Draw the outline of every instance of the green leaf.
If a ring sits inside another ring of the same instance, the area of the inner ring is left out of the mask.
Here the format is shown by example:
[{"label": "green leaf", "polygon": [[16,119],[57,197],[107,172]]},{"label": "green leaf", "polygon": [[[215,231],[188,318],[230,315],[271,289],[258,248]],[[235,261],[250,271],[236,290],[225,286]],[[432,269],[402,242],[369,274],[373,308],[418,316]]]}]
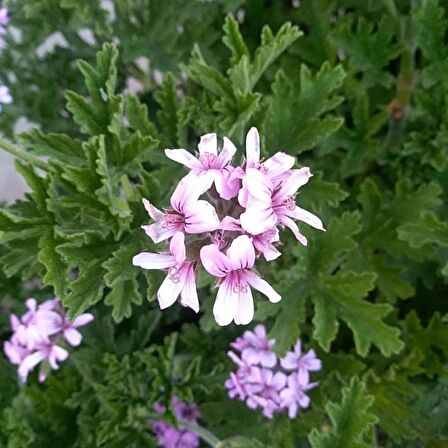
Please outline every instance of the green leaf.
[{"label": "green leaf", "polygon": [[102,266],[103,259],[96,258],[90,261],[83,260],[84,264],[80,269],[79,274],[77,279],[69,285],[70,291],[66,296],[62,298],[63,305],[68,308],[67,315],[70,320],[75,318],[91,306],[98,302],[102,297],[105,286],[104,276],[105,272]]},{"label": "green leaf", "polygon": [[155,125],[149,120],[148,113],[148,109],[146,105],[140,102],[139,98],[133,95],[127,95],[125,99],[126,100],[125,109],[126,116],[132,129],[140,132],[144,136],[151,136],[156,138],[158,134]]},{"label": "green leaf", "polygon": [[268,67],[289,47],[303,34],[297,26],[293,26],[289,23],[285,23],[279,30],[275,36],[271,38],[272,33],[269,27],[265,26],[262,31],[262,45],[256,50],[252,63],[249,59],[249,55],[242,55],[238,63],[228,70],[228,74],[234,89],[243,93],[247,93],[251,92]]},{"label": "green leaf", "polygon": [[43,283],[46,285],[50,285],[54,288],[55,294],[60,297],[64,297],[68,281],[68,268],[61,258],[60,254],[56,250],[57,246],[62,242],[55,237],[53,229],[49,226],[39,240],[39,249],[38,260],[46,269],[46,273],[42,279]]},{"label": "green leaf", "polygon": [[342,98],[334,94],[341,86],[345,77],[345,73],[342,66],[331,67],[329,63],[325,63],[314,77],[305,65],[301,65],[299,89],[291,79],[287,78],[283,71],[279,69],[272,87],[273,94],[269,102],[267,117],[264,127],[267,131],[267,147],[274,149],[280,144],[285,151],[291,154],[297,154],[315,146],[339,129],[343,123],[343,118],[327,114],[342,102]]},{"label": "green leaf", "polygon": [[312,299],[316,307],[316,312],[313,321],[315,327],[314,336],[324,350],[328,351],[331,343],[335,338],[338,325],[337,320],[342,319],[352,331],[357,352],[362,356],[366,356],[372,344],[378,347],[385,357],[402,350],[404,345],[399,337],[400,333],[399,329],[388,325],[383,322],[383,318],[393,310],[389,304],[374,304],[363,299],[374,286],[376,275],[370,272],[357,273],[351,272],[343,272],[321,279],[321,289],[312,293]]},{"label": "green leaf", "polygon": [[424,211],[418,221],[404,224],[397,229],[399,238],[409,242],[410,246],[415,248],[419,248],[426,244],[431,243],[441,246],[448,247],[448,222],[441,222],[435,213],[428,211]]},{"label": "green leaf", "polygon": [[138,282],[134,279],[127,280],[114,282],[112,289],[107,295],[105,299],[105,304],[113,307],[112,316],[117,323],[122,321],[125,318],[129,318],[132,313],[132,304],[140,305],[142,302],[142,296],[139,291]]},{"label": "green leaf", "polygon": [[319,431],[315,429],[309,434],[309,441],[313,448],[362,448],[375,447],[369,440],[371,437],[368,433],[377,421],[377,417],[371,412],[371,408],[374,401],[374,397],[367,394],[365,383],[354,377],[351,381],[349,386],[345,387],[342,391],[342,400],[340,404],[332,402],[327,404],[326,408],[333,426],[330,431]]},{"label": "green leaf", "polygon": [[300,199],[307,209],[308,204],[311,209],[320,208],[327,204],[332,207],[338,207],[343,200],[347,199],[348,193],[343,190],[337,182],[331,182],[323,180],[323,172],[316,172],[313,177],[306,186],[306,193],[303,194]]},{"label": "green leaf", "polygon": [[239,24],[231,14],[226,16],[225,23],[223,27],[224,34],[223,39],[224,44],[229,48],[232,54],[230,61],[230,65],[233,66],[237,64],[243,56],[249,56],[249,52],[244,41],[242,36],[239,30]]}]

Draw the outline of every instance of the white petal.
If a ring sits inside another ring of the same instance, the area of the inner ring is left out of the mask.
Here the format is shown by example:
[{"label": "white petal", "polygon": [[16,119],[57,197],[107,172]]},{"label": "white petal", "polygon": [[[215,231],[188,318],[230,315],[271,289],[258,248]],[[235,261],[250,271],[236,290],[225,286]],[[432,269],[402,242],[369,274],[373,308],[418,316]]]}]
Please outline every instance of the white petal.
[{"label": "white petal", "polygon": [[146,210],[151,218],[156,221],[161,221],[164,217],[164,213],[158,209],[147,200],[148,199],[143,198],[142,201]]},{"label": "white petal", "polygon": [[258,200],[268,203],[272,203],[272,190],[273,188],[272,183],[268,177],[265,174],[258,170],[253,168],[246,169],[246,175],[243,181],[243,185],[245,185],[249,193],[249,195]]},{"label": "white petal", "polygon": [[158,254],[143,252],[133,257],[133,265],[141,267],[145,269],[164,269],[175,265],[176,261],[174,256],[170,254]]},{"label": "white petal", "polygon": [[184,149],[165,149],[165,154],[168,158],[185,166],[190,169],[199,168],[201,164],[200,164],[199,160],[190,153]]},{"label": "white petal", "polygon": [[73,327],[77,328],[78,327],[83,326],[89,323],[95,319],[94,315],[90,313],[85,313],[79,316],[73,321],[72,326]]},{"label": "white petal", "polygon": [[163,222],[157,222],[150,225],[145,225],[141,226],[144,231],[156,244],[169,238],[177,231],[176,227],[172,226],[168,228],[164,227]]},{"label": "white petal", "polygon": [[299,188],[306,184],[312,175],[308,167],[304,167],[304,168],[293,170],[290,176],[284,181],[282,186],[279,192],[275,196],[280,195],[278,196],[284,197],[291,196],[295,194]]},{"label": "white petal", "polygon": [[81,343],[82,339],[82,337],[81,333],[74,328],[70,327],[64,330],[64,336],[68,343],[72,346],[77,346]]},{"label": "white petal", "polygon": [[186,212],[185,219],[185,231],[188,233],[201,233],[213,231],[219,228],[220,222],[217,214],[213,206],[205,200],[198,200],[191,204]]},{"label": "white petal", "polygon": [[254,200],[249,202],[247,209],[240,216],[241,227],[247,232],[253,235],[258,235],[276,226],[278,219],[270,204]]},{"label": "white petal", "polygon": [[194,310],[197,314],[199,311],[199,301],[197,292],[195,275],[193,266],[191,266],[188,271],[185,282],[184,286],[181,292],[181,301],[182,305],[187,306]]},{"label": "white petal", "polygon": [[248,272],[250,273],[246,273],[246,279],[250,285],[268,297],[268,298],[272,303],[276,303],[280,301],[281,297],[272,287],[269,283],[262,279],[256,274],[252,272]]},{"label": "white petal", "polygon": [[259,134],[257,128],[252,127],[249,131],[246,137],[246,157],[248,166],[252,166],[260,161],[260,141]]},{"label": "white petal", "polygon": [[224,281],[220,286],[218,290],[217,296],[214,304],[213,311],[216,322],[221,326],[225,326],[230,324],[234,319],[238,309],[238,293],[234,292],[232,283],[231,278],[227,277]]},{"label": "white petal", "polygon": [[281,224],[282,224],[289,228],[293,233],[296,238],[302,245],[306,246],[307,244],[307,238],[300,232],[296,223],[290,218],[286,216],[282,216],[281,219]]},{"label": "white petal", "polygon": [[29,372],[45,358],[45,354],[41,351],[37,351],[30,355],[25,358],[20,365],[18,371],[19,375],[23,382],[24,381],[25,381],[27,377]]},{"label": "white petal", "polygon": [[190,203],[196,201],[199,197],[201,193],[200,188],[204,183],[196,176],[190,173],[190,174],[181,179],[174,191],[171,197],[170,202],[174,210],[180,213],[184,213]]},{"label": "white petal", "polygon": [[223,142],[223,146],[220,152],[218,157],[220,161],[221,165],[222,168],[229,163],[235,154],[237,150],[237,149],[233,143],[226,137],[224,137]]},{"label": "white petal", "polygon": [[179,231],[174,234],[170,242],[170,253],[174,256],[176,263],[180,264],[184,262],[186,258],[185,236],[184,233]]},{"label": "white petal", "polygon": [[235,316],[235,323],[241,325],[246,325],[250,323],[253,319],[254,313],[254,304],[251,290],[249,286],[247,286],[246,292],[239,292],[238,304],[238,308],[237,312]]},{"label": "white petal", "polygon": [[219,248],[215,244],[211,244],[201,248],[200,253],[201,262],[208,273],[217,277],[225,277],[232,269],[231,263],[229,259],[226,255],[219,251]]},{"label": "white petal", "polygon": [[295,162],[295,158],[283,152],[278,152],[268,159],[263,163],[264,167],[268,170],[268,176],[271,178],[281,175],[289,170],[293,167]]},{"label": "white petal", "polygon": [[241,235],[236,238],[231,244],[231,245],[227,251],[227,255],[230,260],[233,270],[244,269],[248,269],[252,268],[255,262],[255,252],[251,238],[246,235]]},{"label": "white petal", "polygon": [[174,304],[178,297],[184,285],[184,279],[180,279],[176,282],[171,281],[170,275],[167,275],[160,287],[157,294],[159,305],[162,310],[167,308]]},{"label": "white petal", "polygon": [[217,152],[217,136],[215,133],[211,133],[205,135],[201,137],[200,142],[198,145],[199,152],[201,155],[206,154],[212,154],[216,156],[218,155]]},{"label": "white petal", "polygon": [[293,212],[288,216],[290,216],[295,219],[299,220],[306,223],[311,226],[319,230],[324,230],[324,228],[321,220],[315,215],[308,211],[296,206]]}]

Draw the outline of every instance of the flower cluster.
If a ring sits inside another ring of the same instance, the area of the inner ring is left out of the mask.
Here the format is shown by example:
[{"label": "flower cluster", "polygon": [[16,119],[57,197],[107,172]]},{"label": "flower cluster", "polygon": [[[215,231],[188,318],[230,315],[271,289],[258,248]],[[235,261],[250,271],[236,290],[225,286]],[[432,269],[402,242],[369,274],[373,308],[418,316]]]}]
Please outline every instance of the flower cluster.
[{"label": "flower cluster", "polygon": [[[306,237],[300,232],[295,221],[302,221],[317,229],[324,230],[319,218],[296,205],[295,200],[298,189],[307,183],[311,176],[309,168],[293,169],[295,158],[280,151],[266,161],[260,158],[259,134],[256,128],[252,128],[246,138],[246,156],[239,167],[230,164],[238,149],[225,136],[220,151],[216,134],[208,134],[200,138],[198,158],[183,149],[165,149],[167,157],[184,165],[190,171],[178,184],[171,197],[171,206],[161,211],[147,200],[143,200],[146,210],[155,223],[143,227],[148,236],[156,243],[169,240],[169,251],[158,254],[143,252],[133,257],[133,264],[146,269],[167,269],[168,273],[157,294],[160,307],[164,309],[172,305],[180,295],[182,304],[198,312],[199,302],[196,287],[196,276],[200,265],[217,280],[216,284],[219,288],[213,310],[218,325],[229,325],[233,320],[237,324],[248,324],[253,319],[254,309],[251,287],[266,295],[271,302],[277,302],[282,298],[255,270],[256,259],[262,255],[268,262],[279,257],[279,231],[288,226],[301,244],[307,245]],[[199,198],[206,193],[209,201]]]},{"label": "flower cluster", "polygon": [[6,35],[7,31],[6,30],[6,26],[8,25],[9,21],[9,16],[8,11],[6,7],[0,7],[0,49],[4,48],[6,44],[2,36]]},{"label": "flower cluster", "polygon": [[262,325],[257,325],[253,332],[247,331],[231,345],[239,354],[229,351],[228,355],[238,367],[237,372],[232,372],[225,384],[230,398],[245,401],[250,409],[261,408],[264,416],[271,419],[274,413],[288,410],[289,419],[294,419],[297,415],[299,408],[308,408],[311,399],[305,393],[316,386],[318,382],[310,382],[310,372],[321,370],[321,362],[312,349],[302,354],[301,340],[297,341],[293,351],[287,353],[284,358],[278,359],[277,355],[271,350],[276,341],[267,339],[266,328]]},{"label": "flower cluster", "polygon": [[[175,448],[179,447],[186,448],[195,448],[199,447],[199,437],[196,433],[183,429],[178,429],[167,423],[160,421],[152,423],[152,429],[158,439],[159,446],[163,448]],[[195,404],[189,404],[180,400],[176,397],[173,397],[171,404],[176,418],[180,423],[184,421],[193,423],[197,423],[197,419],[201,416]],[[160,404],[156,404],[154,407],[159,414],[163,414],[167,411],[164,406]]]},{"label": "flower cluster", "polygon": [[15,315],[11,315],[11,324],[13,331],[11,338],[4,342],[4,352],[12,364],[18,365],[18,373],[21,380],[25,382],[30,372],[40,363],[39,381],[44,382],[50,369],[59,369],[58,362],[64,361],[68,356],[68,351],[60,345],[65,341],[72,346],[78,346],[82,340],[82,334],[76,329],[94,320],[93,314],[87,313],[80,315],[71,323],[63,312],[59,298],[55,298],[38,305],[35,299],[31,298],[26,301],[27,312],[20,319]]}]

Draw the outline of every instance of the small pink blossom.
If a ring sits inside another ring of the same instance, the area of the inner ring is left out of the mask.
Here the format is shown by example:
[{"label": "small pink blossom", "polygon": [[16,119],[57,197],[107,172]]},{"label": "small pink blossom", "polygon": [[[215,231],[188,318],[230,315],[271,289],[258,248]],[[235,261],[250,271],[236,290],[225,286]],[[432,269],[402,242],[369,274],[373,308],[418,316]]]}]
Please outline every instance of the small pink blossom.
[{"label": "small pink blossom", "polygon": [[162,212],[145,199],[143,201],[146,209],[151,218],[157,222],[148,226],[142,226],[147,234],[156,243],[158,243],[172,237],[178,231],[194,234],[210,232],[219,228],[220,222],[215,210],[211,204],[203,200],[199,200],[199,196],[203,193],[201,186],[203,185],[197,177],[189,175],[183,178],[171,196],[171,208]]},{"label": "small pink blossom", "polygon": [[223,326],[228,325],[234,320],[236,324],[247,324],[253,319],[254,307],[251,286],[266,295],[271,302],[276,303],[282,298],[275,290],[252,269],[255,262],[255,251],[250,238],[246,235],[241,235],[234,240],[225,254],[219,251],[218,247],[214,244],[202,247],[200,254],[202,263],[207,271],[219,279],[219,287],[213,311],[217,323]]},{"label": "small pink blossom", "polygon": [[307,352],[308,353],[302,354],[301,341],[298,341],[294,347],[294,351],[288,352],[284,358],[280,361],[283,368],[290,371],[296,371],[300,381],[303,383],[307,383],[309,380],[309,372],[318,371],[321,369],[321,361],[317,357],[315,351],[312,349]]},{"label": "small pink blossom", "polygon": [[162,310],[174,304],[180,293],[181,297],[181,303],[197,312],[199,311],[199,302],[196,287],[196,262],[191,262],[186,260],[185,236],[182,232],[177,232],[172,238],[170,244],[170,254],[162,253],[158,254],[143,252],[137,255],[133,259],[133,265],[141,267],[145,269],[168,269],[168,274],[159,289],[157,295],[160,307]]},{"label": "small pink blossom", "polygon": [[[13,99],[7,86],[3,85],[0,85],[0,113],[2,110],[2,104],[11,104],[13,100]],[[1,43],[1,38],[0,41]]]},{"label": "small pink blossom", "polygon": [[287,387],[283,389],[280,393],[281,406],[288,409],[288,415],[290,419],[296,418],[299,407],[305,409],[309,407],[311,401],[309,397],[306,393],[309,390],[317,386],[318,383],[310,383],[302,379],[296,373],[289,375],[287,382]]}]

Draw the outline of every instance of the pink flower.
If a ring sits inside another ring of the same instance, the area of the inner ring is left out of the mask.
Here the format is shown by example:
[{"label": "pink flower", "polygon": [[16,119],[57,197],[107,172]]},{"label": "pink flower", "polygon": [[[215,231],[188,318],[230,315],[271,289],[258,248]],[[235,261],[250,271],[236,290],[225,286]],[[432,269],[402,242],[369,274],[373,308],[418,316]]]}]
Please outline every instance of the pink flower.
[{"label": "pink flower", "polygon": [[239,186],[240,171],[228,165],[236,152],[236,148],[230,140],[224,136],[222,150],[218,153],[217,135],[214,133],[203,135],[198,145],[199,153],[199,159],[184,149],[166,149],[165,153],[168,158],[182,164],[188,168],[192,174],[206,178],[206,182],[209,189],[214,181],[219,195],[225,199],[230,199],[238,194]]},{"label": "pink flower", "polygon": [[263,325],[260,324],[255,327],[253,332],[249,331],[245,331],[243,338],[247,342],[247,346],[242,349],[242,359],[251,365],[261,364],[262,366],[271,368],[275,366],[277,361],[276,355],[271,350],[275,343],[274,339],[269,340],[267,337],[266,330]]},{"label": "pink flower", "polygon": [[284,369],[297,371],[297,374],[301,383],[304,384],[309,382],[309,372],[314,371],[319,371],[322,366],[321,361],[317,357],[315,352],[313,349],[309,350],[306,354],[302,354],[301,341],[299,340],[294,347],[294,351],[290,352],[286,354],[285,358],[281,359],[281,365]]},{"label": "pink flower", "polygon": [[0,10],[0,27],[4,27],[4,26],[8,25],[10,19],[9,18],[8,9],[5,7],[1,7]]},{"label": "pink flower", "polygon": [[79,346],[82,340],[82,334],[76,329],[87,324],[94,320],[94,316],[90,313],[85,313],[77,317],[72,323],[71,323],[65,315],[60,315],[57,323],[56,324],[57,331],[62,333],[67,342],[72,346]]},{"label": "pink flower", "polygon": [[284,373],[280,372],[273,373],[272,370],[263,368],[261,371],[261,380],[259,384],[248,385],[248,388],[251,400],[258,408],[258,406],[263,408],[263,415],[270,419],[273,417],[274,412],[280,410],[280,394],[286,383],[286,377]]},{"label": "pink flower", "polygon": [[243,182],[248,192],[247,207],[245,212],[241,214],[240,219],[242,228],[249,233],[254,235],[258,235],[274,227],[279,224],[290,228],[296,237],[302,244],[306,245],[308,240],[301,234],[294,220],[300,220],[320,230],[324,230],[321,220],[316,216],[309,212],[299,207],[295,203],[295,198],[298,188],[306,184],[311,176],[309,168],[304,168],[292,171],[285,180],[281,182],[280,186],[276,190],[272,181],[263,173],[250,167],[246,172]]},{"label": "pink flower", "polygon": [[310,404],[310,399],[305,392],[317,386],[318,382],[310,383],[299,378],[298,374],[292,374],[288,376],[287,387],[280,392],[281,406],[288,409],[288,415],[290,419],[294,419],[296,416],[299,408],[308,408]]},{"label": "pink flower", "polygon": [[25,357],[20,364],[18,371],[20,377],[23,382],[25,382],[30,371],[31,371],[40,363],[45,360],[49,363],[50,367],[55,370],[59,368],[58,362],[63,361],[68,358],[68,351],[57,345],[51,342],[47,342],[36,348],[34,352]]},{"label": "pink flower", "polygon": [[197,199],[203,192],[203,185],[197,177],[189,175],[182,179],[173,193],[170,201],[172,208],[162,212],[145,199],[143,201],[145,207],[150,216],[156,223],[142,227],[155,243],[157,243],[172,237],[176,232],[180,231],[192,234],[204,233],[213,231],[219,228],[220,222],[215,210],[211,204],[206,201]]},{"label": "pink flower", "polygon": [[143,252],[133,257],[133,265],[141,267],[145,269],[168,269],[168,274],[159,289],[157,296],[161,310],[174,304],[180,293],[181,297],[181,303],[197,312],[199,311],[199,302],[196,287],[196,276],[195,271],[197,264],[196,262],[186,261],[185,235],[181,232],[176,232],[172,238],[170,244],[170,254],[162,253],[158,254]]},{"label": "pink flower", "polygon": [[214,244],[202,247],[200,255],[203,266],[209,273],[219,278],[219,288],[213,310],[217,324],[224,326],[230,324],[233,320],[238,324],[248,324],[253,319],[254,311],[254,305],[250,286],[265,294],[271,302],[275,303],[281,300],[281,296],[264,280],[259,277],[252,268],[255,262],[255,251],[250,238],[246,235],[241,235],[234,240],[225,254],[219,251],[218,247]]}]

